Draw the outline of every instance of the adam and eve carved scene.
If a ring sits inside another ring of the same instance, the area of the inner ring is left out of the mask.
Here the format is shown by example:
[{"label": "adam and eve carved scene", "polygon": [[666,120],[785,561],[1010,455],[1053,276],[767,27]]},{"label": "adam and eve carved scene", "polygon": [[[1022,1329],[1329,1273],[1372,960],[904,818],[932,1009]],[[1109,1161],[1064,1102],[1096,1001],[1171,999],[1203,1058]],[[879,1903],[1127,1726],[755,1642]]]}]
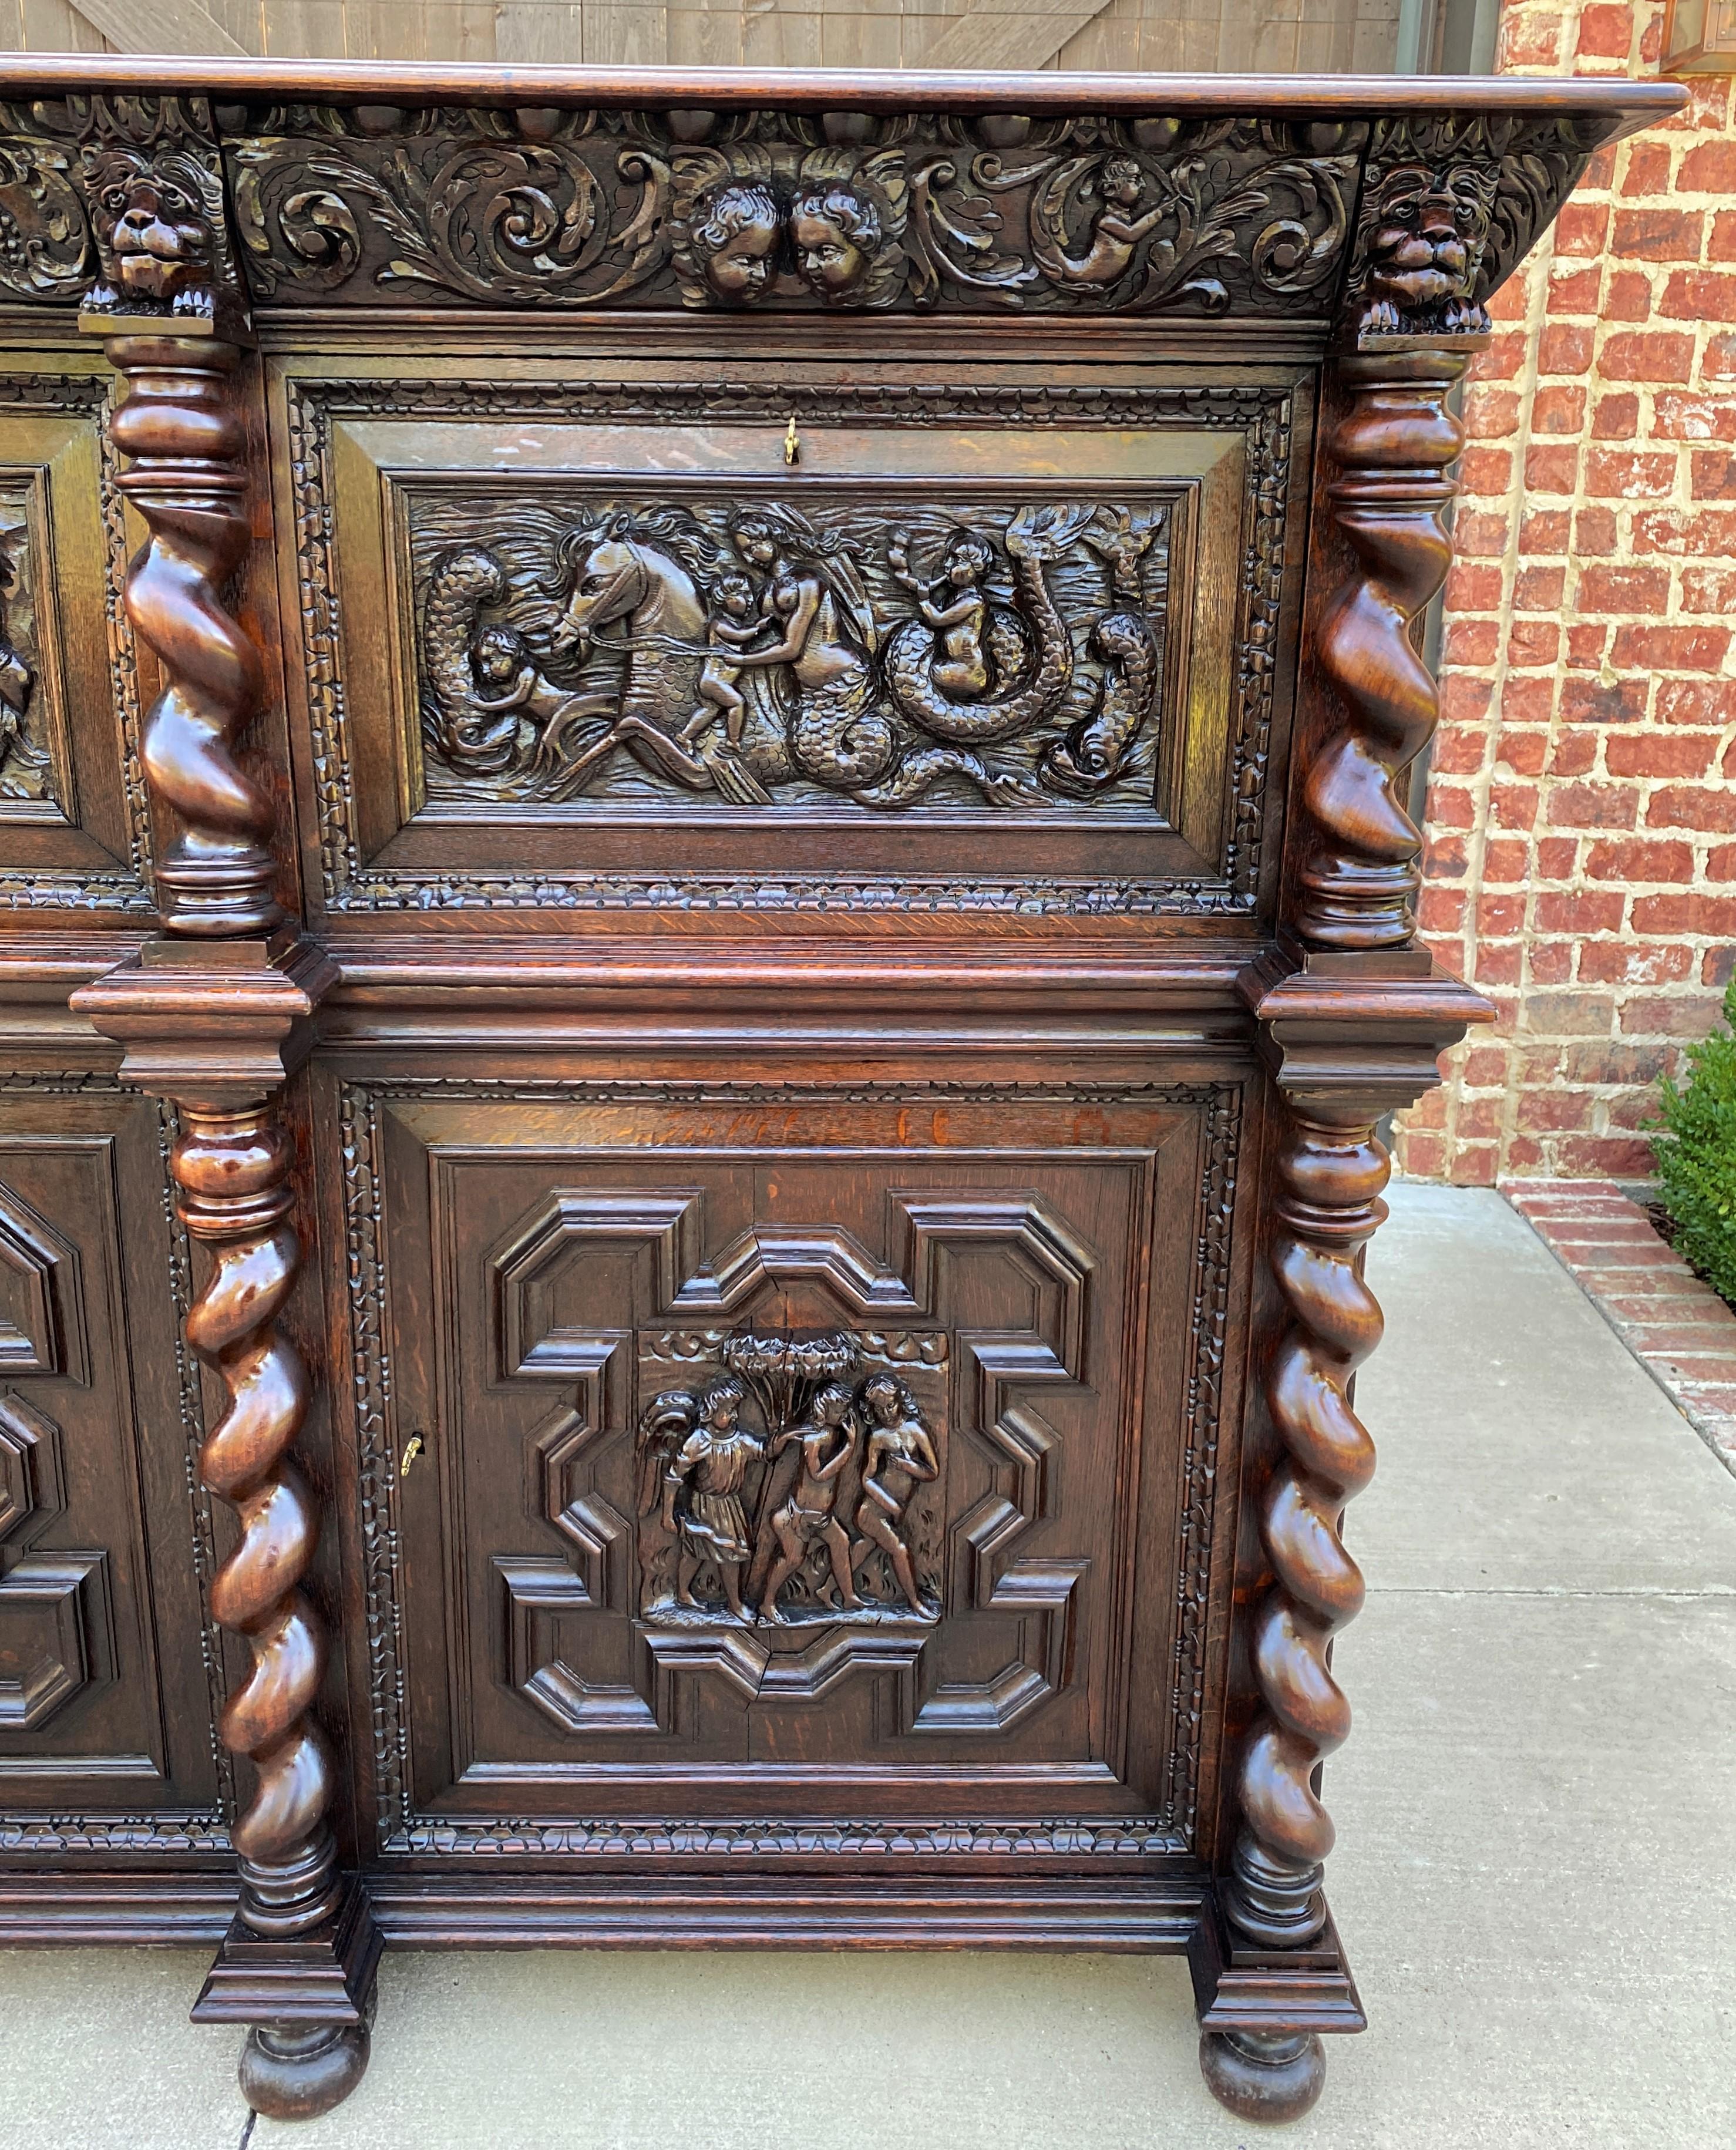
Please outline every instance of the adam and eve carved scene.
[{"label": "adam and eve carved scene", "polygon": [[799,507],[773,498],[522,497],[481,501],[450,488],[411,498],[408,521],[426,792],[431,800],[546,803],[708,797],[733,808],[851,801],[865,808],[1151,805],[1160,726],[1173,502],[1157,495],[1100,504],[1048,500],[906,504],[816,486]]},{"label": "adam and eve carved scene", "polygon": [[944,1487],[944,1335],[902,1340],[896,1357],[878,1340],[842,1331],[772,1335],[747,1330],[721,1339],[715,1371],[655,1394],[641,1409],[635,1438],[641,1617],[659,1625],[729,1622],[762,1627],[931,1623],[940,1618]]}]

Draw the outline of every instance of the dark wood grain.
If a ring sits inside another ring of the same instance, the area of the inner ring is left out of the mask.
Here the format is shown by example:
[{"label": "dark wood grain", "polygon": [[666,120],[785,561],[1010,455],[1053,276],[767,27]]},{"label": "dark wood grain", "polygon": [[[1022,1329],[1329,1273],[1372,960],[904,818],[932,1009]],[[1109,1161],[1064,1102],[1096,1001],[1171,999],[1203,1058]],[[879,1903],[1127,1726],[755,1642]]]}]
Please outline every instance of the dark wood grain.
[{"label": "dark wood grain", "polygon": [[0,1936],[31,1942],[220,1939],[195,2016],[247,2026],[243,2092],[278,2118],[329,2110],[366,2065],[381,1945],[1187,1949],[1211,2091],[1250,2120],[1292,2117],[1320,2092],[1325,2037],[1365,2021],[1322,1885],[1334,1835],[1320,1771],[1350,1722],[1330,1648],[1363,1591],[1340,1522],[1374,1463],[1351,1385],[1380,1324],[1360,1269],[1387,1169],[1378,1123],[1436,1082],[1437,1055],[1491,1011],[1416,946],[1408,775],[1436,716],[1416,623],[1447,569],[1456,381],[1488,333],[1488,305],[1601,146],[1681,102],[1661,84],[472,69],[8,57],[0,109],[18,246],[0,255]]}]

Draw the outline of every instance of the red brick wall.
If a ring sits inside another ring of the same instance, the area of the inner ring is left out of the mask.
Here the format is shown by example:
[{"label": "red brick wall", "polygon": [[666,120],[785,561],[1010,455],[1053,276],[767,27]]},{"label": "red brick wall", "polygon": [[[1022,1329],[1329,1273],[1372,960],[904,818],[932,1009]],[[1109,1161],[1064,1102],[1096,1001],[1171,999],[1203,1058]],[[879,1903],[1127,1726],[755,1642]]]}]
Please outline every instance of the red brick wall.
[{"label": "red brick wall", "polygon": [[[1450,1057],[1448,1083],[1408,1117],[1399,1154],[1410,1172],[1484,1184],[1506,1174],[1643,1176],[1650,1168],[1641,1123],[1657,1077],[1714,1018],[1736,945],[1736,147],[1728,78],[1698,77],[1682,119],[1602,154],[1528,267],[1496,297],[1495,339],[1467,389],[1456,562],[1447,585],[1441,721],[1430,783],[1421,926],[1438,955],[1497,1004],[1499,1022]],[[1503,72],[1657,73],[1663,6],[1508,0],[1500,26]]]}]

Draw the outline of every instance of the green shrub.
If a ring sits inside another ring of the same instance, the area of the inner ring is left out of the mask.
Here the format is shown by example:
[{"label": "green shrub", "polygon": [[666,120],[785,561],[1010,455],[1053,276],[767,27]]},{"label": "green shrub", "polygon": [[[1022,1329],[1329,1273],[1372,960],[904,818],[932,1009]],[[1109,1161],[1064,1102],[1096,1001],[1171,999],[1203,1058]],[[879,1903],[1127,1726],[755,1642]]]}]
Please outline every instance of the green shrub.
[{"label": "green shrub", "polygon": [[1661,1132],[1652,1138],[1663,1206],[1676,1227],[1675,1249],[1723,1298],[1736,1305],[1736,977],[1733,977],[1723,1002],[1726,1029],[1688,1048],[1686,1083],[1664,1079],[1660,1085]]}]

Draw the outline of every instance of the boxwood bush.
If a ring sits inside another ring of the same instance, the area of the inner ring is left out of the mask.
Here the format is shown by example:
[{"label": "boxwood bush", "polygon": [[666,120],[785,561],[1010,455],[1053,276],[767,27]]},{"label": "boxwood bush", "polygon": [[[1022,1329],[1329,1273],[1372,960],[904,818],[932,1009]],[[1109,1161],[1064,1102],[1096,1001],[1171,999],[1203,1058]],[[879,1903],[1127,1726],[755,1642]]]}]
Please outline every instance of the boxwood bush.
[{"label": "boxwood bush", "polygon": [[1651,1138],[1658,1173],[1662,1203],[1674,1226],[1673,1243],[1678,1252],[1727,1300],[1736,1305],[1736,977],[1733,977],[1723,1001],[1726,1027],[1688,1049],[1685,1081],[1663,1080],[1660,1086],[1661,1118]]}]

